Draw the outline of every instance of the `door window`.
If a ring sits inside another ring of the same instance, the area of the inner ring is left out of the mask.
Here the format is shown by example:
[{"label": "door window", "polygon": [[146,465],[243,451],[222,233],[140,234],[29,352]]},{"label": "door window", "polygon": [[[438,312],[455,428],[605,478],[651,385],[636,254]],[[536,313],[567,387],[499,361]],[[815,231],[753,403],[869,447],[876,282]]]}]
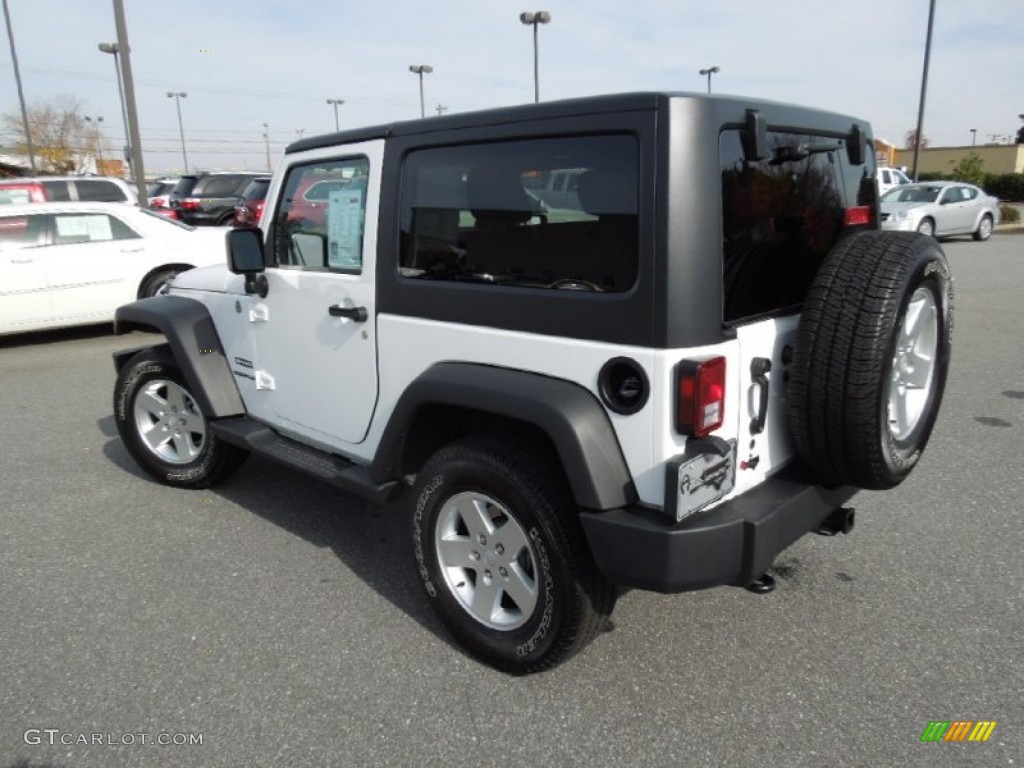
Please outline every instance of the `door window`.
[{"label": "door window", "polygon": [[279,266],[338,271],[358,275],[362,269],[362,255],[369,162],[364,156],[342,160],[324,161],[296,166],[289,170],[280,200],[272,222],[274,249],[272,259]]},{"label": "door window", "polygon": [[87,180],[76,180],[79,201],[93,202],[121,202],[126,201],[127,197],[122,189],[115,184],[104,180]]},{"label": "door window", "polygon": [[53,214],[54,226],[54,244],[60,245],[65,244],[134,239],[141,237],[118,218],[104,214],[84,214]]}]

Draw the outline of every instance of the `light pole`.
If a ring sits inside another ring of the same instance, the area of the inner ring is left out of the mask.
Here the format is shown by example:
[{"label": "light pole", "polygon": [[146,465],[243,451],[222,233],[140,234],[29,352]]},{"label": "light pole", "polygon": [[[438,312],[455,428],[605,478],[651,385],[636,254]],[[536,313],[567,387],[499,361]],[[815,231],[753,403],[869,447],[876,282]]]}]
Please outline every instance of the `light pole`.
[{"label": "light pole", "polygon": [[921,145],[923,141],[923,128],[931,50],[935,11],[935,0],[930,0],[925,49],[919,108],[916,129],[916,137],[914,149],[912,180],[917,182],[919,178],[919,160]]},{"label": "light pole", "polygon": [[340,131],[338,111],[339,106],[345,104],[344,100],[340,99],[330,98],[326,100],[327,105],[332,105],[334,110],[335,126],[336,132]]},{"label": "light pole", "polygon": [[968,129],[972,135],[972,146],[975,146],[976,144],[977,129],[975,128]]},{"label": "light pole", "polygon": [[131,62],[131,51],[123,0],[113,0],[117,44],[120,52],[121,73],[123,78],[125,101],[132,161],[131,166],[140,206],[147,207],[147,191],[136,100]]},{"label": "light pole", "polygon": [[30,128],[20,75],[20,71],[16,53],[13,32],[7,0],[3,0],[3,6],[9,41],[13,66],[18,94],[30,165],[33,175],[36,171],[35,157]]},{"label": "light pole", "polygon": [[115,72],[118,88],[125,138],[122,152],[130,170],[131,164],[131,158],[128,123],[120,63],[118,54],[120,50],[117,43],[100,43],[97,48],[102,52],[112,54],[114,58]]},{"label": "light pole", "polygon": [[431,65],[409,65],[409,71],[419,76],[419,86],[421,113],[421,118],[425,118],[425,107],[424,96],[423,75],[426,73],[432,73],[433,69]]},{"label": "light pole", "polygon": [[272,170],[270,155],[269,132],[269,124],[264,122],[262,126],[264,130],[262,135],[265,141],[266,157],[266,166],[269,172]]},{"label": "light pole", "polygon": [[539,103],[539,65],[538,42],[538,25],[550,23],[551,15],[546,11],[538,11],[536,12],[524,12],[520,14],[520,19],[521,23],[528,26],[532,26],[533,30],[534,77],[535,93],[535,103]]},{"label": "light pole", "polygon": [[180,99],[187,97],[187,92],[167,92],[167,98],[174,98],[176,103],[177,113],[184,166],[184,173],[188,174],[188,162],[185,142],[180,104]]},{"label": "light pole", "polygon": [[714,66],[709,68],[699,70],[699,74],[707,77],[707,93],[711,94],[711,83],[712,75],[720,72],[721,70],[719,66]]},{"label": "light pole", "polygon": [[102,142],[103,138],[102,134],[101,125],[104,120],[102,116],[93,117],[89,116],[84,116],[84,120],[92,127],[90,139],[95,155],[97,174],[101,173],[100,166],[103,162],[102,157]]}]

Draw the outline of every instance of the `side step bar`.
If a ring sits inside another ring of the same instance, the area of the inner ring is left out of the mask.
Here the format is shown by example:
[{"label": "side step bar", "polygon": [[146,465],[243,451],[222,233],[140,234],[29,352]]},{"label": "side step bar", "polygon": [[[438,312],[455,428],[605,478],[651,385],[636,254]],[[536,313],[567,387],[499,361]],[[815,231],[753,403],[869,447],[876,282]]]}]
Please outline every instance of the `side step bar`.
[{"label": "side step bar", "polygon": [[248,450],[315,477],[371,502],[382,504],[394,498],[401,487],[397,481],[389,481],[382,484],[374,482],[370,476],[369,469],[343,458],[329,454],[278,434],[264,425],[245,417],[224,419],[212,422],[210,426],[215,435],[226,442]]}]

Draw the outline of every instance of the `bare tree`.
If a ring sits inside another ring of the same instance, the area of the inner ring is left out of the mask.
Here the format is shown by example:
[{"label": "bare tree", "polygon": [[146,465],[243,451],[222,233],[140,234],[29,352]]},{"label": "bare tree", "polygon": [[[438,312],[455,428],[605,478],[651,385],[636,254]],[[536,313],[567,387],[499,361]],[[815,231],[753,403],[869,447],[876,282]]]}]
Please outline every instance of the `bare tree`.
[{"label": "bare tree", "polygon": [[[37,160],[42,171],[57,174],[83,173],[91,160],[98,155],[102,138],[95,125],[90,125],[83,117],[81,104],[76,98],[64,96],[43,104],[27,107],[28,119]],[[5,132],[16,137],[18,151],[27,154],[27,145],[20,114],[7,113],[1,116]]]},{"label": "bare tree", "polygon": [[[904,138],[905,144],[904,148],[910,150],[917,148],[917,131],[913,129],[907,131]],[[927,136],[922,136],[920,146],[921,149],[925,149],[929,147],[930,141]]]}]

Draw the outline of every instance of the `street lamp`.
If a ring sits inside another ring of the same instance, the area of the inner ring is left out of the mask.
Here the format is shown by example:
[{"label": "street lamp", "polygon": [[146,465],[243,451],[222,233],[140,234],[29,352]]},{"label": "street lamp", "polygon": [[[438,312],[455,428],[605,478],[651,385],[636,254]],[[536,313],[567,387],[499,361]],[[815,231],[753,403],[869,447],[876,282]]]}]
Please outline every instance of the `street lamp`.
[{"label": "street lamp", "polygon": [[102,157],[102,142],[103,138],[101,129],[104,118],[101,116],[94,117],[90,116],[83,116],[85,121],[90,124],[92,129],[90,138],[93,145],[91,148],[95,151],[96,168],[97,173],[101,173],[100,166],[103,162]]},{"label": "street lamp", "polygon": [[266,155],[266,166],[268,170],[272,170],[270,155],[269,132],[269,124],[264,122],[262,126],[264,130],[262,135],[265,141]]},{"label": "street lamp", "polygon": [[976,146],[976,141],[977,129],[975,128],[968,129],[972,135],[972,146]]},{"label": "street lamp", "polygon": [[432,73],[433,69],[431,65],[409,65],[409,71],[419,76],[419,88],[420,96],[421,118],[425,118],[425,107],[424,96],[423,75],[426,73]]},{"label": "street lamp", "polygon": [[710,95],[711,91],[711,81],[712,75],[720,72],[721,70],[719,66],[715,66],[705,69],[700,69],[699,74],[707,77],[707,91]]},{"label": "street lamp", "polygon": [[184,173],[188,173],[188,163],[182,120],[180,105],[180,99],[187,97],[187,92],[166,92],[167,98],[174,98],[176,102],[178,122],[179,122],[179,130],[183,157],[184,167]]},{"label": "street lamp", "polygon": [[538,25],[550,23],[551,15],[546,11],[538,11],[536,12],[524,12],[520,14],[520,20],[522,24],[533,27],[534,78],[535,90],[535,103],[539,103],[539,67],[538,44]]},{"label": "street lamp", "polygon": [[120,49],[117,43],[99,43],[98,48],[101,52],[112,54],[114,58],[115,72],[118,88],[125,138],[123,150],[124,156],[127,163],[130,169],[131,163],[131,159],[129,132],[127,114],[119,55]]},{"label": "street lamp", "polygon": [[336,132],[340,130],[338,112],[338,108],[345,103],[343,99],[339,99],[330,98],[326,100],[327,105],[333,105],[334,112],[335,124]]}]

